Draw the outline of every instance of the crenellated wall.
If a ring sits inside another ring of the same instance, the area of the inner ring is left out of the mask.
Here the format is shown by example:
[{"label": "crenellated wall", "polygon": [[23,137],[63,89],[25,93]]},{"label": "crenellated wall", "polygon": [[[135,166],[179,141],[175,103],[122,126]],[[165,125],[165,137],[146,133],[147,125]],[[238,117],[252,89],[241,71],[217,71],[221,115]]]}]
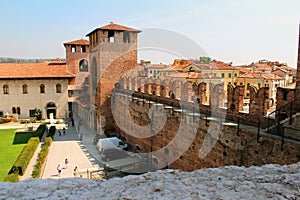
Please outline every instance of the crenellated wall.
[{"label": "crenellated wall", "polygon": [[[178,109],[178,100],[166,98],[165,102],[163,104],[156,102],[154,98],[149,101],[150,95],[143,98],[137,98],[138,95],[123,94],[121,90],[115,93],[112,99],[115,111],[114,116],[117,123],[117,132],[121,137],[125,138],[128,144],[137,151],[144,152],[154,152],[150,154],[153,161],[154,165],[158,167],[165,167],[166,162],[170,161],[167,167],[189,171],[205,167],[216,167],[228,165],[237,165],[242,166],[261,165],[269,163],[286,164],[294,163],[300,161],[300,144],[285,142],[282,147],[281,139],[261,135],[258,139],[256,133],[243,130],[237,131],[237,124],[226,123],[218,121],[213,118],[206,119],[206,114],[192,113],[187,104],[183,109]],[[202,158],[199,157],[199,152],[203,145],[211,144],[215,141],[216,143],[208,154]],[[218,127],[212,131],[209,131],[210,125]],[[216,134],[217,130],[222,127],[220,135]],[[261,92],[258,90],[258,96],[254,98],[260,98]],[[187,150],[180,147],[188,145]],[[174,106],[167,106],[172,102]],[[161,97],[160,101],[165,101]]]},{"label": "crenellated wall", "polygon": [[[244,123],[257,126],[259,122],[262,127],[266,127],[269,124],[274,123],[272,119],[268,121],[266,116],[269,102],[269,95],[268,88],[263,87],[258,90],[252,86],[250,89],[250,100],[249,113],[242,112],[244,104],[244,94],[245,86],[238,86],[228,85],[227,94],[227,99],[225,100],[224,86],[223,83],[217,84],[212,83],[208,84],[204,82],[198,83],[184,82],[177,80],[164,80],[139,77],[140,78],[123,77],[120,81],[120,87],[129,94],[133,94],[135,96],[140,97],[164,104],[180,107],[179,104],[183,104],[191,110],[196,108],[201,112],[216,115],[224,115],[224,111],[227,118],[235,121],[239,120]],[[210,95],[206,94],[207,87],[209,87]],[[228,106],[227,108],[223,106],[226,101]]]}]

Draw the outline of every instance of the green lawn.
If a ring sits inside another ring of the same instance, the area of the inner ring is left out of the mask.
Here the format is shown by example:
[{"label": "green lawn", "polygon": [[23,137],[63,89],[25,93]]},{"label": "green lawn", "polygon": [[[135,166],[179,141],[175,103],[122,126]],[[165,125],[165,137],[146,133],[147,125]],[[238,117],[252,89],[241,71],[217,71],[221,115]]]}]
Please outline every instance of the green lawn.
[{"label": "green lawn", "polygon": [[27,143],[19,144],[14,144],[15,138],[15,133],[16,129],[0,129],[0,181],[3,181],[6,176],[14,163],[19,155],[26,144]]}]

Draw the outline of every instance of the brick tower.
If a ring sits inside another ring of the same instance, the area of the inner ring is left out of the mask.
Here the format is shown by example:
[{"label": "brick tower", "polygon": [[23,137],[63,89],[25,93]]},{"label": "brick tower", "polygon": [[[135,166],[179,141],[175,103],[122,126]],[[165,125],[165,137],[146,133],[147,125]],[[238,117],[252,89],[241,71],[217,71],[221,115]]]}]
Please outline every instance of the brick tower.
[{"label": "brick tower", "polygon": [[296,88],[300,88],[300,23],[299,25],[299,31],[298,46],[298,56],[297,65],[297,69],[296,84]]},{"label": "brick tower", "polygon": [[64,43],[64,44],[66,51],[66,62],[68,69],[68,71],[74,74],[76,74],[81,71],[87,71],[88,69],[88,63],[86,63],[88,58],[89,46],[89,42],[88,40],[80,39],[78,40],[76,40]]},{"label": "brick tower", "polygon": [[137,65],[137,41],[139,30],[116,24],[112,22],[109,24],[98,28],[87,34],[90,43],[89,62],[91,64],[90,79],[90,101],[91,105],[90,110],[90,127],[98,132],[109,131],[113,130],[113,118],[111,112],[111,104],[110,97],[115,84],[119,81],[121,76]]}]

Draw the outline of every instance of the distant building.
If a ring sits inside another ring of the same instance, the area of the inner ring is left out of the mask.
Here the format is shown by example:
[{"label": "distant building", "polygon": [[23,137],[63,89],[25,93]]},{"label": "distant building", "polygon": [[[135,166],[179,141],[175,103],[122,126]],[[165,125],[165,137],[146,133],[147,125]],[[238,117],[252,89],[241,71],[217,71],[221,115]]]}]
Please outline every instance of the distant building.
[{"label": "distant building", "polygon": [[262,87],[268,87],[269,89],[270,99],[274,100],[275,102],[276,96],[277,87],[284,87],[285,85],[285,79],[281,76],[271,73],[267,73],[260,71],[252,71],[245,74],[241,75],[237,78],[237,85],[244,85],[245,87],[245,99],[250,98],[250,86],[254,86],[258,88],[258,89]]},{"label": "distant building", "polygon": [[0,108],[0,116],[3,116],[7,114],[17,114],[21,118],[29,118],[34,117],[34,110],[39,108],[42,112],[42,118],[50,118],[50,114],[55,118],[63,118],[67,116],[69,110],[68,105],[68,88],[71,81],[75,78],[74,74],[67,71],[65,62],[55,62],[51,63],[45,62],[43,63],[0,63],[0,85],[1,89],[0,96],[1,101]]}]

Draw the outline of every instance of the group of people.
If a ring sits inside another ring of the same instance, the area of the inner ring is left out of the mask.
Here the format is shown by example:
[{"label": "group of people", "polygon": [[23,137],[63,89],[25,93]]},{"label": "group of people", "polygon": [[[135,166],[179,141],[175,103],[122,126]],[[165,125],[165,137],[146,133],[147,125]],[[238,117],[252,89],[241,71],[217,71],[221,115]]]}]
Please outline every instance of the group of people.
[{"label": "group of people", "polygon": [[[58,174],[59,178],[61,176],[62,168],[62,167],[59,163],[57,167]],[[74,177],[78,177],[78,172],[79,174],[78,169],[78,168],[76,165],[73,171],[73,173]],[[65,160],[65,168],[63,169],[68,169],[69,167],[69,162],[67,158]]]},{"label": "group of people", "polygon": [[58,129],[58,135],[61,136],[63,132],[63,135],[66,135],[66,130],[64,126],[62,130]]}]

